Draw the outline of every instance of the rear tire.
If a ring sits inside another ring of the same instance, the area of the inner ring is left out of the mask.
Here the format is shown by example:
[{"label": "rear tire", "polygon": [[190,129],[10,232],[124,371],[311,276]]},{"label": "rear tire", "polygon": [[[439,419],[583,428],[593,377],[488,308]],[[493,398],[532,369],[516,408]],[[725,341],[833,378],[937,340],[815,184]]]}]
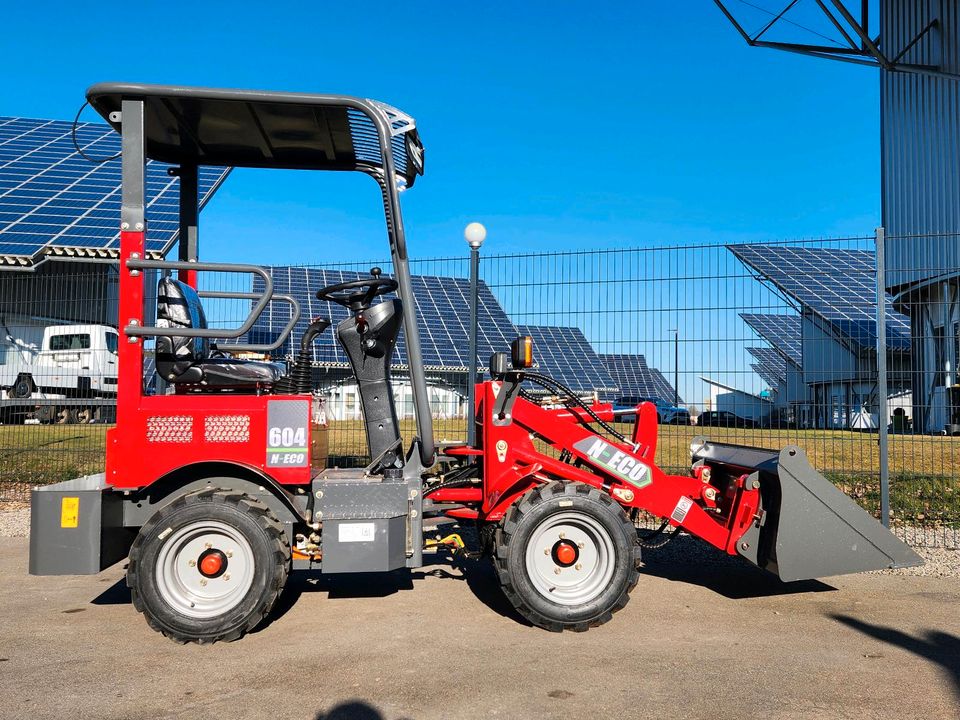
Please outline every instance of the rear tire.
[{"label": "rear tire", "polygon": [[[286,582],[290,563],[290,548],[282,525],[273,513],[259,501],[239,492],[209,488],[183,495],[159,510],[141,529],[130,551],[127,578],[134,606],[143,614],[151,627],[176,642],[207,643],[236,640],[255,627],[269,614]],[[210,554],[219,555],[212,567],[203,561]]]},{"label": "rear tire", "polygon": [[623,608],[639,578],[640,549],[634,527],[622,509],[609,495],[582,483],[556,481],[532,490],[511,507],[497,533],[494,560],[504,593],[518,612],[533,624],[552,631],[572,630],[583,631],[609,621],[614,613]]},{"label": "rear tire", "polygon": [[31,375],[27,374],[19,374],[16,379],[8,391],[8,396],[13,399],[25,399],[30,397],[36,389]]}]

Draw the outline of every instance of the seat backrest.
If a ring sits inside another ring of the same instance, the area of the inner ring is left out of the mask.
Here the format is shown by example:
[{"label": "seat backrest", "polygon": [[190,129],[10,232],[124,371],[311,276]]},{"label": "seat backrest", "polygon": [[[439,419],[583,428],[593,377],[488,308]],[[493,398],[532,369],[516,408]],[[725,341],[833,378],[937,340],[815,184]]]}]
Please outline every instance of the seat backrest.
[{"label": "seat backrest", "polygon": [[[158,282],[157,305],[157,326],[163,328],[192,328],[207,329],[207,323],[201,302],[196,290],[185,283],[170,277],[164,277]],[[189,372],[193,364],[208,358],[210,353],[210,340],[206,338],[175,337],[158,337],[156,347],[156,364],[158,374],[169,382],[188,382],[200,380],[201,372]]]}]

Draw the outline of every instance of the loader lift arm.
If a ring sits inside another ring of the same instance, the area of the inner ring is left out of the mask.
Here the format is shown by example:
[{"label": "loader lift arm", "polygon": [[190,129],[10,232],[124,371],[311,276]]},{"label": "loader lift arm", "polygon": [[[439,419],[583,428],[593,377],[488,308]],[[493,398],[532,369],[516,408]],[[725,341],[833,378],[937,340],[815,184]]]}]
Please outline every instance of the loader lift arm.
[{"label": "loader lift arm", "polygon": [[616,420],[612,405],[596,403],[589,407],[546,409],[526,397],[519,386],[534,375],[515,370],[505,372],[503,360],[491,361],[491,374],[498,379],[478,387],[477,412],[480,449],[450,448],[449,455],[478,455],[483,458],[483,491],[471,487],[443,488],[426,498],[466,505],[451,512],[455,518],[474,518],[481,523],[501,522],[511,508],[536,486],[555,480],[592,486],[612,496],[625,510],[641,510],[663,519],[665,526],[679,527],[730,555],[737,555],[787,581],[889,567],[911,566],[923,562],[917,555],[811,467],[801,449],[790,445],[779,452],[710,442],[706,438],[696,437],[691,445],[692,468],[689,475],[666,474],[656,463],[657,422],[655,405],[643,402],[636,410],[634,428],[629,441],[606,424]]}]

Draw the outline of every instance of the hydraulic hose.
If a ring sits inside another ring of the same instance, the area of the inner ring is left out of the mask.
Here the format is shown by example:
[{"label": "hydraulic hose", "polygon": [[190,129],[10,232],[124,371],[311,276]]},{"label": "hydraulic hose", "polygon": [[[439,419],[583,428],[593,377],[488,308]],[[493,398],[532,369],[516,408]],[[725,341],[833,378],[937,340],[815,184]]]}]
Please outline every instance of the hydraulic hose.
[{"label": "hydraulic hose", "polygon": [[328,319],[316,319],[310,323],[300,340],[300,348],[297,357],[288,373],[274,385],[274,394],[311,394],[312,388],[311,347],[315,338],[331,324]]},{"label": "hydraulic hose", "polygon": [[536,373],[525,373],[524,377],[536,383],[549,390],[555,391],[567,396],[570,400],[582,409],[602,428],[625,444],[631,444],[627,439],[610,425],[604,421],[578,396],[568,387],[556,380],[547,376]]}]

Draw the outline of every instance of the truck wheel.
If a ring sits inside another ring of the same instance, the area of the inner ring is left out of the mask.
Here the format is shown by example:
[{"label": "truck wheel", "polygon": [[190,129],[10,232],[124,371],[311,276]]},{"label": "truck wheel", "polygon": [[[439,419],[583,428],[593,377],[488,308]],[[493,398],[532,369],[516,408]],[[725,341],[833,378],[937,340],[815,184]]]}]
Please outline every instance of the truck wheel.
[{"label": "truck wheel", "polygon": [[290,549],[282,524],[266,506],[243,493],[209,488],[181,496],[158,511],[141,529],[130,551],[127,578],[135,608],[144,614],[151,627],[177,642],[207,643],[236,640],[259,624],[269,613],[286,582],[290,561]]},{"label": "truck wheel", "polygon": [[638,583],[640,554],[635,528],[619,505],[605,493],[582,483],[555,481],[531,491],[509,509],[497,534],[494,562],[505,594],[517,611],[533,624],[554,631],[570,630],[583,631],[606,622],[627,603],[630,591]]},{"label": "truck wheel", "polygon": [[27,374],[19,374],[7,393],[11,398],[18,399],[24,399],[29,398],[34,391],[35,387],[32,377]]}]

